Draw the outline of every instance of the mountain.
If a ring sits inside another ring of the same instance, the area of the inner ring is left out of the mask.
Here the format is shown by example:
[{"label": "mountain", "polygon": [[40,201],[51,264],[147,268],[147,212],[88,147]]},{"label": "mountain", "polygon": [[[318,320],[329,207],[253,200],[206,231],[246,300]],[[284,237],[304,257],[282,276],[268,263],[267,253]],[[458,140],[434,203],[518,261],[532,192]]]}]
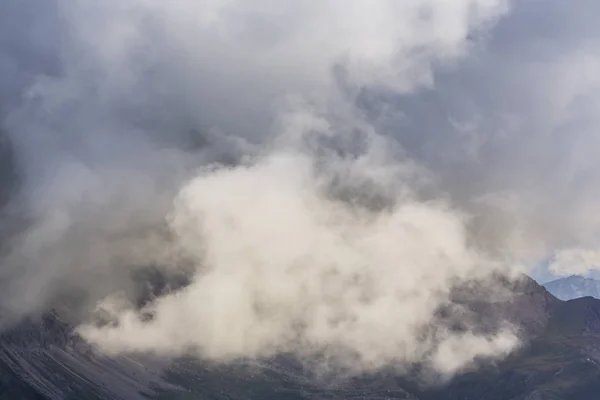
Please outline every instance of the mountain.
[{"label": "mountain", "polygon": [[[284,400],[339,399],[483,400],[558,400],[562,399],[595,400],[600,392],[600,300],[588,297],[562,302],[531,279],[524,278],[515,282],[500,279],[492,285],[472,284],[457,288],[454,301],[464,304],[481,316],[478,326],[483,329],[492,328],[499,319],[508,319],[521,328],[523,346],[506,360],[493,364],[488,363],[464,372],[449,382],[435,386],[425,386],[421,377],[387,371],[335,382],[316,379],[308,368],[284,355],[271,360],[224,366],[209,365],[190,359],[181,359],[167,365],[153,358],[105,357],[95,352],[71,332],[70,325],[54,312],[37,318],[27,319],[0,335],[0,399],[174,399]],[[509,297],[491,296],[494,301],[487,301],[491,291],[511,293]],[[452,313],[441,312],[440,319],[455,324]]]},{"label": "mountain", "polygon": [[568,301],[552,300],[548,304],[548,319],[543,329],[519,350],[507,359],[495,365],[489,365],[479,370],[466,373],[458,377],[445,387],[422,393],[420,399],[427,400],[458,399],[473,400],[477,399],[494,400],[508,399],[515,400],[543,400],[576,399],[581,400],[596,399],[600,390],[600,300],[588,297]]},{"label": "mountain", "polygon": [[123,399],[142,400],[156,394],[155,389],[161,387],[173,389],[158,373],[159,368],[150,362],[143,363],[128,357],[105,357],[95,352],[85,343],[72,333],[72,327],[60,318],[56,313],[52,312],[37,318],[27,319],[0,335],[0,399]]},{"label": "mountain", "polygon": [[545,288],[556,297],[562,300],[569,300],[589,296],[596,298],[600,298],[600,280],[598,280],[577,275],[573,275],[568,277],[555,280],[544,284]]}]

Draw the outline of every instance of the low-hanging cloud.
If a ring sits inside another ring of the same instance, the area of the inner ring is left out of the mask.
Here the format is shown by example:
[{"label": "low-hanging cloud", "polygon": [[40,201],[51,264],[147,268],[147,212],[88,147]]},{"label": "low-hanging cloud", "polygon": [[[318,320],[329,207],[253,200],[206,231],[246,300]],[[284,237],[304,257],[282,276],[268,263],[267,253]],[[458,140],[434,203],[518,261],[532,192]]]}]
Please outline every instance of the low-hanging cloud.
[{"label": "low-hanging cloud", "polygon": [[[171,226],[185,248],[197,260],[194,281],[184,289],[161,298],[142,311],[154,316],[150,321],[141,319],[139,313],[131,309],[118,313],[118,327],[99,329],[89,326],[82,329],[83,336],[114,351],[155,351],[179,354],[195,352],[202,356],[218,359],[271,356],[279,352],[324,352],[337,361],[356,363],[355,368],[380,367],[396,362],[417,362],[431,356],[436,368],[452,372],[477,356],[502,354],[512,349],[517,339],[510,329],[474,339],[487,345],[471,347],[472,334],[449,333],[444,327],[432,325],[439,307],[449,301],[451,282],[482,277],[494,270],[494,265],[467,247],[464,221],[443,203],[423,203],[410,198],[395,198],[395,203],[383,211],[357,207],[323,194],[324,183],[315,176],[311,158],[296,154],[277,153],[249,166],[212,170],[195,178],[181,191],[171,216]],[[369,190],[385,189],[373,184]],[[348,351],[355,355],[354,359],[347,356]]]},{"label": "low-hanging cloud", "polygon": [[[15,159],[18,181],[4,219],[20,221],[3,252],[2,304],[9,319],[75,298],[81,321],[98,301],[115,323],[106,325],[82,324],[78,332],[106,351],[147,351],[170,355],[194,354],[215,360],[271,356],[279,352],[327,356],[346,367],[372,368],[426,361],[441,373],[453,373],[479,357],[503,356],[518,344],[515,328],[503,323],[495,332],[450,329],[438,320],[438,310],[451,302],[451,289],[462,282],[513,273],[523,265],[572,248],[593,248],[597,235],[598,167],[593,153],[596,123],[598,42],[591,33],[597,25],[578,11],[597,7],[592,1],[576,0],[567,9],[559,1],[443,0],[388,1],[328,0],[319,2],[220,0],[170,1],[139,0],[92,2],[63,0],[24,2],[5,0],[0,8],[0,87],[3,91],[0,113]],[[142,301],[138,276],[150,266],[185,283]]]}]

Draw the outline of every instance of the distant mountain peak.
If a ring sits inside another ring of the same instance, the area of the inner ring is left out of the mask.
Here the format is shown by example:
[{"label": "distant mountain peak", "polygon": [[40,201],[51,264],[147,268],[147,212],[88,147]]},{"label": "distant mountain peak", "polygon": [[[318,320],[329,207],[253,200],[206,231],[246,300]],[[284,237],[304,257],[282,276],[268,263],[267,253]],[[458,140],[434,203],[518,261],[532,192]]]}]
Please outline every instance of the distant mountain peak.
[{"label": "distant mountain peak", "polygon": [[588,297],[600,298],[600,280],[590,278],[579,275],[572,275],[570,276],[554,280],[543,285],[548,291],[561,300],[568,300],[590,296]]}]

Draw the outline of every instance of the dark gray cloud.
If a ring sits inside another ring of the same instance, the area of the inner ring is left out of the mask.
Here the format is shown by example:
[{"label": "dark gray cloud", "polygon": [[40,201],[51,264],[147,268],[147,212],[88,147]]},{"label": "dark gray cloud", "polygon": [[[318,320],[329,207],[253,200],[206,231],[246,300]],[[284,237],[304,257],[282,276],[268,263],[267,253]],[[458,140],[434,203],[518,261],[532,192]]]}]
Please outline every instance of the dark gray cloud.
[{"label": "dark gray cloud", "polygon": [[595,24],[589,15],[597,5],[584,1],[569,4],[553,1],[526,1],[513,3],[511,11],[490,30],[483,42],[474,44],[468,55],[453,66],[437,70],[434,76],[435,83],[415,93],[396,95],[365,92],[362,99],[363,106],[384,132],[398,139],[409,153],[436,173],[443,188],[450,193],[456,202],[481,217],[492,230],[500,229],[491,241],[509,255],[512,245],[505,240],[516,234],[515,241],[522,242],[524,251],[535,250],[531,257],[540,258],[563,246],[593,246],[598,234],[594,208],[598,195],[598,165],[592,150],[597,144],[598,79],[595,73],[600,55]]}]

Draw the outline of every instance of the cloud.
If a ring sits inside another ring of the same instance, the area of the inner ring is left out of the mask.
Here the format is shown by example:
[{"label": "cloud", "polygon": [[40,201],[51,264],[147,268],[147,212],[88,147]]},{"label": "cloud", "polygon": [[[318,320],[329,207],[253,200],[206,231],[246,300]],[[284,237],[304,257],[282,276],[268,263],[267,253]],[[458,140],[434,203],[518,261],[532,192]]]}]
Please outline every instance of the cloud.
[{"label": "cloud", "polygon": [[597,250],[581,249],[576,249],[571,248],[557,252],[549,264],[549,269],[552,273],[560,275],[581,274],[585,274],[594,269],[597,269],[600,265],[600,254]]},{"label": "cloud", "polygon": [[[452,331],[437,318],[438,309],[449,304],[453,286],[499,273],[511,275],[523,265],[568,248],[592,248],[597,237],[598,168],[595,154],[598,98],[596,25],[587,9],[597,7],[592,1],[578,0],[565,7],[560,1],[440,0],[397,1],[327,0],[318,2],[221,0],[175,1],[138,0],[91,2],[62,0],[28,3],[6,0],[0,7],[0,76],[2,125],[12,147],[19,176],[10,207],[10,218],[19,217],[20,229],[9,237],[1,268],[3,314],[18,316],[71,300],[84,321],[98,301],[117,325],[81,324],[81,335],[107,351],[150,351],[170,355],[192,354],[216,360],[269,356],[282,351],[304,356],[325,354],[343,365],[366,369],[424,361],[442,373],[451,374],[479,357],[503,356],[518,343],[510,325],[486,334],[466,320],[467,332]],[[166,278],[166,287],[149,296],[144,276],[150,266]]]},{"label": "cloud", "polygon": [[[506,345],[497,347],[503,352],[517,341],[509,330],[492,339],[478,338],[492,347],[482,345],[460,361],[448,359],[449,353],[462,347],[469,336],[443,335],[440,327],[432,326],[439,306],[449,301],[452,280],[470,279],[488,274],[496,266],[467,247],[464,221],[443,203],[423,203],[409,197],[394,197],[394,204],[384,211],[363,208],[327,195],[322,175],[314,170],[313,160],[305,155],[278,152],[248,166],[211,170],[189,182],[179,195],[171,217],[171,226],[187,251],[197,260],[194,281],[184,289],[159,299],[143,311],[154,316],[150,321],[141,319],[139,313],[131,309],[118,314],[118,326],[99,329],[89,326],[82,328],[84,337],[113,351],[153,351],[181,354],[196,352],[202,356],[217,359],[270,356],[280,352],[333,352],[330,356],[350,367],[358,361],[358,366],[381,367],[391,363],[418,362],[433,351],[436,366],[452,372],[479,355],[494,355],[497,340]],[[372,191],[389,191],[388,187],[361,175],[371,165],[364,162],[356,177],[347,178],[350,184],[363,179],[372,182]],[[357,353],[349,359],[346,352]]]},{"label": "cloud", "polygon": [[525,1],[511,3],[511,8],[489,33],[488,39],[473,46],[468,55],[460,59],[453,68],[437,68],[434,77],[435,84],[410,94],[366,93],[361,101],[378,124],[378,131],[397,138],[411,156],[437,173],[440,184],[450,194],[455,205],[475,215],[479,243],[498,254],[523,260],[539,260],[565,247],[593,247],[598,235],[596,211],[598,168],[595,158],[589,150],[596,145],[598,79],[592,72],[598,62],[598,40],[590,33],[595,29],[585,10],[596,7],[592,2],[577,1],[568,9],[557,1]]}]

